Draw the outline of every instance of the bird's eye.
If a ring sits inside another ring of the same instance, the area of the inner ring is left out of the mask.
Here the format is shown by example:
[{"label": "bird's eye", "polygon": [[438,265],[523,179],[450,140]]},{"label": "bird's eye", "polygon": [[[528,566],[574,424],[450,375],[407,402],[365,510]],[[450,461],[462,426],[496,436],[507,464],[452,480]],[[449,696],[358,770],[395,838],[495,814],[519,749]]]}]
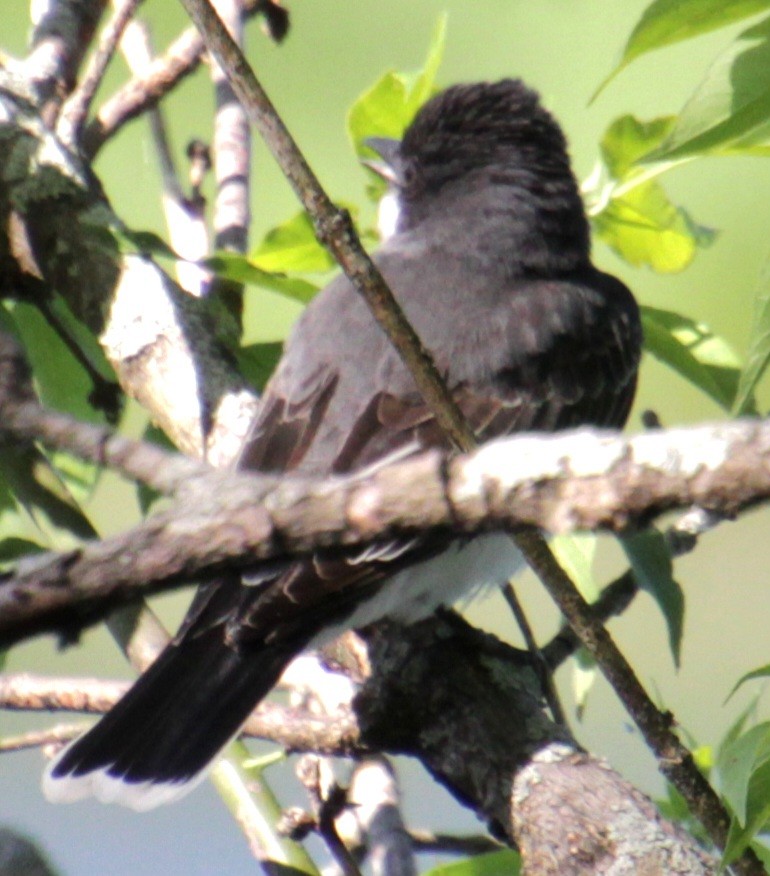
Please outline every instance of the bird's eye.
[{"label": "bird's eye", "polygon": [[406,162],[402,170],[401,179],[401,184],[403,188],[413,188],[419,185],[419,172],[416,166],[413,162]]}]

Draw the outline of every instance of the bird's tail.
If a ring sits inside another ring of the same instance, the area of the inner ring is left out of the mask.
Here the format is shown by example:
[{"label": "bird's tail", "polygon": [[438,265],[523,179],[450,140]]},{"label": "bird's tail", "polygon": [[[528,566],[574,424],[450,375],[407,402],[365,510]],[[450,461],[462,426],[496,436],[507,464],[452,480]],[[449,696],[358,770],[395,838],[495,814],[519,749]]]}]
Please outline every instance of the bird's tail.
[{"label": "bird's tail", "polygon": [[264,645],[258,652],[233,650],[223,643],[220,629],[184,638],[180,643],[169,645],[112,710],[89,731],[65,748],[47,769],[43,779],[44,794],[53,802],[69,802],[93,795],[103,802],[118,802],[140,811],[181,798],[204,777],[217,754],[237,733],[255,705],[270,691],[285,667],[305,643],[291,642]]}]

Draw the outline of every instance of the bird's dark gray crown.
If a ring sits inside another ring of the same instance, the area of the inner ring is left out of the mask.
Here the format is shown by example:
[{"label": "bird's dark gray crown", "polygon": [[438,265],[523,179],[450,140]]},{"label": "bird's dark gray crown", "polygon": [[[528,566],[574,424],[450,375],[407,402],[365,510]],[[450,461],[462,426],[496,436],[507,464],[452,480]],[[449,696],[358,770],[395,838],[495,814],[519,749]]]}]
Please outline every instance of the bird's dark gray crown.
[{"label": "bird's dark gray crown", "polygon": [[424,104],[403,136],[399,156],[399,194],[402,211],[399,230],[415,226],[434,214],[444,217],[460,207],[460,198],[467,212],[470,198],[476,196],[475,207],[483,211],[490,227],[479,227],[479,234],[505,234],[516,239],[516,258],[522,270],[552,274],[575,269],[588,260],[589,236],[582,199],[570,165],[565,137],[551,114],[540,104],[538,94],[518,79],[507,79],[494,83],[485,82],[452,86]]},{"label": "bird's dark gray crown", "polygon": [[569,168],[565,139],[558,124],[540,103],[537,93],[517,79],[507,79],[496,83],[477,83],[453,86],[433,98],[423,106],[407,130],[402,141],[401,158],[405,164],[417,165],[425,173],[456,177],[464,172],[497,164],[508,165],[512,162],[525,164],[532,169],[562,173]]}]

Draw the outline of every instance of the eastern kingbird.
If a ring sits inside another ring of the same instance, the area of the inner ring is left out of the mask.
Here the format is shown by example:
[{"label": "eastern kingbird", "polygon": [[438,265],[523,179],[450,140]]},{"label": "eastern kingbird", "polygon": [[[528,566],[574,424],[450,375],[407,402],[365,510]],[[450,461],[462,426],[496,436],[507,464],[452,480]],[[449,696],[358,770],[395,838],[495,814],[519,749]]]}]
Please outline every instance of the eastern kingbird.
[{"label": "eastern kingbird", "polygon": [[[394,232],[374,258],[480,440],[524,430],[552,431],[582,425],[622,427],[634,395],[641,340],[639,315],[631,293],[621,282],[591,266],[587,220],[559,126],[521,80],[454,86],[430,100],[418,113],[399,144],[376,143],[388,160],[392,191],[397,207]],[[61,753],[47,770],[43,787],[50,800],[74,800],[89,794],[144,810],[176,798],[194,786],[297,652],[385,616],[410,623],[486,584],[504,583],[521,562],[508,537],[499,533],[472,538],[431,536],[382,541],[359,551],[327,552],[259,570],[245,582],[234,576],[200,588],[175,639],[109,714]],[[240,465],[261,471],[324,474],[354,471],[448,443],[406,369],[349,281],[341,275],[316,296],[297,323],[267,389]]]}]

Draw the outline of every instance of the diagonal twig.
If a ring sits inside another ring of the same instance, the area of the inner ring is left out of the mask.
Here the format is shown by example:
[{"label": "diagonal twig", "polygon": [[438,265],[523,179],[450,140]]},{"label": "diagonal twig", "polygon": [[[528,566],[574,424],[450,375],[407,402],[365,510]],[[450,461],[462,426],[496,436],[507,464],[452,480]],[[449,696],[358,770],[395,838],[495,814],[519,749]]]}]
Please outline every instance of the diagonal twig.
[{"label": "diagonal twig", "polygon": [[61,108],[56,129],[58,137],[70,148],[75,148],[79,142],[89,109],[109,64],[113,57],[122,34],[142,0],[120,0],[113,16],[105,27],[97,47],[90,60],[87,68],[76,87]]},{"label": "diagonal twig", "polygon": [[[458,448],[468,450],[474,445],[474,437],[412,327],[405,318],[376,267],[366,255],[352,227],[349,217],[336,209],[318,183],[244,57],[207,0],[182,0],[213,54],[226,71],[234,89],[314,222],[317,238],[329,248],[357,290],[365,297],[374,315],[406,363],[420,391],[444,431]],[[690,754],[672,731],[667,717],[656,708],[622,654],[550,551],[543,537],[538,532],[521,532],[514,540],[587,649],[591,652],[658,758],[659,769],[672,781],[719,846],[724,848],[730,819],[718,796],[698,771]],[[734,865],[737,872],[761,872],[757,859],[749,851]]]}]

